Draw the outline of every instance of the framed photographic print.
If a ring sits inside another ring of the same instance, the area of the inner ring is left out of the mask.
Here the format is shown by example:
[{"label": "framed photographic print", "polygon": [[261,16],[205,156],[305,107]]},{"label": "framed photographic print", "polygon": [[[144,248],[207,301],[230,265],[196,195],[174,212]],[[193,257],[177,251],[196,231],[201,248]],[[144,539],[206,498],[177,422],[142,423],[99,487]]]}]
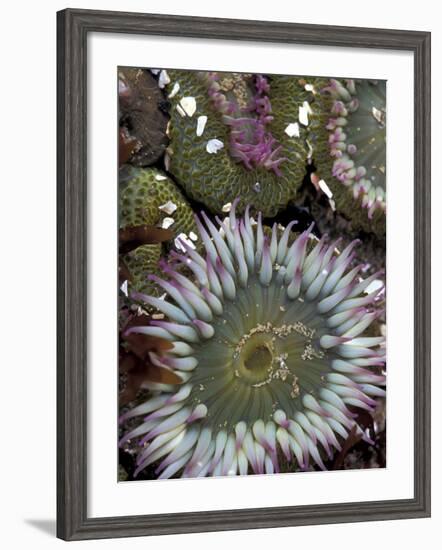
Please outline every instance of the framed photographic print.
[{"label": "framed photographic print", "polygon": [[58,13],[58,537],[69,540],[421,517],[430,515],[430,33],[78,10],[66,10]]}]

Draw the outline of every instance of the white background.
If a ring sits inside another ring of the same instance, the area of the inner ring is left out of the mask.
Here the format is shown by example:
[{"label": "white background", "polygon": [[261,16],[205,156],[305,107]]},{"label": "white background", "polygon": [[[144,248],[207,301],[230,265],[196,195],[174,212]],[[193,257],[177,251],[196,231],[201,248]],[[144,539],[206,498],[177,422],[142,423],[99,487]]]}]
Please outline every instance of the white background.
[{"label": "white background", "polygon": [[[13,9],[9,4],[2,6],[2,62],[1,109],[2,192],[0,204],[3,242],[2,299],[2,398],[0,402],[3,424],[1,461],[2,545],[8,549],[26,547],[49,549],[64,544],[53,538],[55,510],[55,11],[67,6],[60,1],[34,3],[23,1]],[[69,7],[82,7],[214,16],[431,30],[433,34],[433,148],[433,204],[440,205],[442,174],[439,161],[442,142],[440,133],[442,85],[442,30],[436,2],[404,0],[400,3],[373,0],[358,13],[356,3],[339,6],[329,0],[317,0],[313,3],[291,3],[281,0],[258,4],[256,0],[212,2],[181,1],[152,2],[107,0],[91,4],[72,2]],[[222,548],[228,545],[264,548],[271,544],[306,546],[314,549],[331,544],[348,544],[361,549],[394,545],[406,549],[426,544],[428,548],[435,548],[441,532],[442,504],[440,457],[442,450],[441,401],[437,392],[442,385],[439,356],[433,358],[434,415],[433,458],[433,518],[421,520],[178,536],[162,537],[155,540],[140,539],[71,543],[72,546],[140,548],[152,543],[158,548]],[[441,216],[435,212],[433,229],[435,285],[440,279],[441,261]],[[434,312],[441,304],[440,287],[435,286],[433,292]],[[442,327],[434,314],[433,332],[436,343]]]}]

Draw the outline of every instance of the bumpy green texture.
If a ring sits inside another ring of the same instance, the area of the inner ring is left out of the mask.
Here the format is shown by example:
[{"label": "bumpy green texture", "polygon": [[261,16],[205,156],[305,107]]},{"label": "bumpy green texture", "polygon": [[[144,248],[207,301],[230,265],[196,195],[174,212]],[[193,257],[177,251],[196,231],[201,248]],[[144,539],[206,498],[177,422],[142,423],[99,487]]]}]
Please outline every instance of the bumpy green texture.
[{"label": "bumpy green texture", "polygon": [[[168,88],[170,94],[179,83],[179,91],[171,97],[170,122],[169,130],[171,141],[169,149],[170,160],[169,169],[186,191],[189,196],[203,203],[213,212],[219,213],[224,205],[239,197],[238,211],[243,211],[248,203],[268,217],[274,216],[295,198],[297,190],[305,174],[308,149],[305,139],[305,131],[300,124],[300,136],[291,137],[284,131],[289,124],[298,122],[299,108],[304,102],[305,90],[297,84],[297,77],[275,76],[267,77],[270,87],[269,98],[271,102],[273,121],[268,124],[268,130],[282,148],[278,156],[286,158],[279,166],[281,173],[280,177],[271,170],[261,167],[250,170],[237,160],[233,159],[229,151],[230,128],[222,122],[222,116],[214,107],[208,94],[208,84],[204,74],[188,71],[173,71],[168,71],[171,81]],[[196,112],[190,116],[180,114],[180,101],[191,96],[196,99]],[[224,143],[224,147],[215,153],[208,153],[206,149],[208,140],[217,139]],[[207,122],[201,137],[196,134],[198,117],[207,116]],[[239,75],[230,75],[237,79]]]},{"label": "bumpy green texture", "polygon": [[158,273],[158,263],[162,254],[162,248],[161,244],[154,244],[152,245],[143,245],[128,253],[123,256],[123,260],[129,271],[131,276],[130,286],[132,290],[143,292],[149,291],[156,295],[160,294],[155,284],[148,280],[148,275]]},{"label": "bumpy green texture", "polygon": [[[149,225],[161,227],[164,219],[169,216],[175,222],[169,227],[176,237],[182,233],[197,232],[192,210],[184,197],[173,181],[162,172],[154,168],[142,169],[126,166],[122,170],[120,176],[119,209],[119,227],[123,228],[142,225]],[[155,285],[146,278],[150,274],[158,273],[158,263],[164,251],[162,244],[149,244],[141,246],[121,257],[123,261],[129,270],[131,277],[130,285],[132,290],[157,293]],[[176,210],[170,214],[159,209],[169,201],[176,206]]]},{"label": "bumpy green texture", "polygon": [[[386,99],[385,82],[331,80],[327,79],[307,80],[315,87],[310,104],[312,110],[311,123],[308,128],[308,139],[313,149],[312,158],[317,171],[318,179],[323,179],[331,190],[337,210],[350,220],[353,231],[364,231],[381,237],[385,235],[385,176],[386,156],[385,105]],[[331,153],[336,144],[342,148],[342,159],[338,158]],[[348,163],[345,170],[340,171],[339,162]],[[340,137],[333,143],[336,130],[342,132]],[[339,179],[342,174],[353,174],[345,180]],[[332,89],[335,82],[339,91]],[[370,208],[372,202],[378,203]]]},{"label": "bumpy green texture", "polygon": [[[196,229],[192,210],[181,192],[172,180],[159,170],[154,168],[142,169],[131,167],[125,167],[120,180],[120,215],[119,222],[120,228],[142,225],[146,224],[160,227],[164,218],[169,217],[174,218],[174,223],[169,227],[176,236],[183,232],[187,234]],[[176,209],[171,215],[159,208],[170,201],[176,205]]]},{"label": "bumpy green texture", "polygon": [[309,124],[307,130],[307,138],[312,148],[311,155],[316,167],[321,166],[327,167],[327,173],[330,173],[333,165],[333,160],[330,156],[329,151],[329,133],[325,128],[328,122],[333,104],[333,98],[328,94],[321,94],[320,91],[326,87],[329,79],[321,78],[306,77],[300,85],[308,86],[310,90],[307,101],[309,102],[311,112],[309,118]]}]

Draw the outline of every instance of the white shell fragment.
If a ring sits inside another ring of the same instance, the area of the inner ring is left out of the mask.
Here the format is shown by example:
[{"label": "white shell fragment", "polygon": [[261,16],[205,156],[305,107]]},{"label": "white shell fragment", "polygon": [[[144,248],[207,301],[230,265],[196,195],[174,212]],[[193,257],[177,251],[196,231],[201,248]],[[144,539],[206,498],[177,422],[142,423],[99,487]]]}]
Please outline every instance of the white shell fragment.
[{"label": "white shell fragment", "polygon": [[172,91],[169,93],[168,98],[173,98],[178,92],[180,88],[180,86],[178,82],[175,82],[173,86]]},{"label": "white shell fragment", "polygon": [[224,147],[224,143],[220,140],[219,140],[215,138],[209,140],[206,145],[206,151],[210,154],[215,154],[221,149]]},{"label": "white shell fragment", "polygon": [[162,313],[153,313],[151,316],[151,318],[156,320],[160,320],[165,318],[165,315]]},{"label": "white shell fragment", "polygon": [[158,181],[163,181],[167,179],[167,177],[163,175],[159,174],[158,174],[156,175],[155,176],[155,180]]},{"label": "white shell fragment", "polygon": [[325,195],[330,199],[333,197],[333,194],[329,187],[325,181],[326,180],[321,179],[320,181],[319,179],[318,185]]},{"label": "white shell fragment", "polygon": [[176,108],[177,112],[182,116],[180,117],[184,117],[186,116],[186,112],[184,110],[179,103],[178,105],[177,103]]},{"label": "white shell fragment", "polygon": [[180,101],[180,104],[182,108],[187,116],[192,117],[196,111],[196,101],[194,97],[190,96],[185,96],[187,97],[183,97]]},{"label": "white shell fragment", "polygon": [[205,126],[207,122],[207,117],[206,115],[202,115],[198,117],[197,122],[196,134],[198,137],[202,136],[203,132],[204,132]]},{"label": "white shell fragment", "polygon": [[307,126],[309,123],[308,119],[308,115],[312,113],[311,107],[307,101],[304,101],[302,106],[299,107],[299,112],[298,119],[299,117],[299,122],[305,126]]},{"label": "white shell fragment", "polygon": [[186,248],[185,247],[182,243],[184,242],[185,243],[193,249],[195,249],[196,248],[194,244],[185,233],[181,233],[175,238],[174,243],[176,248],[184,252],[186,252]]},{"label": "white shell fragment", "polygon": [[223,211],[221,212],[230,212],[232,204],[231,202],[224,204],[221,210]]},{"label": "white shell fragment", "polygon": [[372,109],[372,114],[376,121],[381,125],[385,123],[385,114],[380,110],[373,106]]},{"label": "white shell fragment", "polygon": [[170,78],[166,70],[161,70],[159,76],[158,80],[158,84],[160,88],[164,88],[166,85],[170,83]]},{"label": "white shell fragment", "polygon": [[192,230],[189,234],[189,236],[192,241],[197,241],[198,239],[198,237]]},{"label": "white shell fragment", "polygon": [[285,133],[290,137],[299,137],[300,135],[299,128],[299,124],[296,122],[286,125],[288,126],[285,129]]},{"label": "white shell fragment", "polygon": [[174,222],[175,221],[173,218],[169,217],[165,217],[162,221],[162,228],[165,229],[169,228]]},{"label": "white shell fragment", "polygon": [[308,147],[308,153],[307,158],[309,162],[311,161],[313,154],[313,149],[309,141],[310,140],[306,140],[306,143]]},{"label": "white shell fragment", "polygon": [[128,295],[128,282],[129,281],[125,280],[120,287],[120,289],[127,297]]},{"label": "white shell fragment", "polygon": [[167,123],[166,129],[166,133],[167,137],[171,138],[170,129],[171,125],[170,123],[170,119]]},{"label": "white shell fragment", "polygon": [[169,215],[170,215],[176,211],[177,209],[177,205],[170,200],[168,201],[162,205],[158,206],[159,210]]}]

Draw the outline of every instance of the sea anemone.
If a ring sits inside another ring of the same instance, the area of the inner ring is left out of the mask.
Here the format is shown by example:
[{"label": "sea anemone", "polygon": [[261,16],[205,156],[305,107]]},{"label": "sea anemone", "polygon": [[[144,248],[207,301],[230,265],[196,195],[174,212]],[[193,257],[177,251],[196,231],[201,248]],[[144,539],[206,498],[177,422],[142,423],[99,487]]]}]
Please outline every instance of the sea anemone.
[{"label": "sea anemone", "polygon": [[[120,169],[119,186],[119,227],[124,228],[147,224],[170,228],[177,235],[182,232],[188,233],[196,229],[192,211],[187,201],[178,187],[165,173],[155,168],[142,169],[126,165]],[[164,219],[170,217],[171,225],[165,225]]]},{"label": "sea anemone", "polygon": [[119,156],[120,164],[127,162],[137,166],[150,166],[159,160],[163,155],[168,143],[166,131],[168,121],[167,104],[163,92],[158,86],[157,81],[148,70],[128,67],[118,67],[119,114],[120,130]]},{"label": "sea anemone", "polygon": [[[180,386],[164,386],[145,401],[121,415],[121,423],[140,417],[141,421],[121,438],[120,445],[138,449],[136,474],[153,464],[158,478],[209,476],[280,472],[282,463],[291,471],[325,468],[324,460],[331,459],[348,435],[357,433],[370,443],[369,435],[356,423],[355,409],[375,410],[377,396],[384,396],[385,377],[380,371],[385,361],[385,342],[382,336],[367,335],[366,330],[380,315],[383,289],[369,290],[378,273],[364,280],[359,277],[361,266],[353,266],[355,241],[338,253],[337,242],[328,243],[326,238],[314,239],[311,227],[296,236],[292,231],[295,221],[280,229],[276,223],[271,229],[263,226],[261,213],[254,222],[247,208],[243,218],[237,218],[234,201],[228,218],[214,222],[203,212],[196,222],[205,253],[200,254],[183,243],[186,253],[172,253],[173,265],[161,263],[165,278],[151,277],[169,296],[164,300],[137,293],[132,298],[166,316],[145,326],[132,327],[128,332],[160,337],[173,343],[173,348],[162,353],[149,353],[151,362],[179,373],[184,383]],[[188,277],[181,274],[183,265],[188,269]]]},{"label": "sea anemone", "polygon": [[297,78],[275,75],[270,76],[232,73],[198,72],[171,70],[167,72],[170,82],[167,87],[171,103],[169,133],[171,141],[166,153],[166,167],[190,197],[202,203],[214,213],[220,213],[224,204],[232,202],[236,196],[241,198],[238,207],[242,212],[248,203],[252,203],[266,216],[273,216],[295,198],[297,190],[305,175],[308,149],[305,139],[306,133],[303,124],[299,123],[299,110],[306,96],[305,90],[297,84]]},{"label": "sea anemone", "polygon": [[[121,230],[137,228],[145,225],[168,229],[173,239],[181,235],[185,236],[196,231],[196,227],[192,210],[184,196],[172,180],[163,172],[154,168],[143,169],[125,165],[120,169],[119,194],[119,226]],[[142,244],[121,255],[121,259],[130,273],[129,290],[133,289],[150,292],[156,287],[147,279],[147,275],[158,271],[158,263],[165,250],[161,243],[164,239],[148,244]]]},{"label": "sea anemone", "polygon": [[249,170],[260,168],[273,171],[276,176],[282,176],[280,165],[288,159],[280,155],[282,148],[270,131],[269,126],[273,120],[272,107],[269,96],[270,85],[266,77],[259,74],[254,77],[253,82],[255,93],[251,94],[245,78],[238,74],[233,74],[228,78],[217,73],[210,72],[205,76],[208,83],[208,94],[216,111],[221,114],[223,123],[230,128],[229,148],[231,157],[242,164]]},{"label": "sea anemone", "polygon": [[357,214],[356,204],[361,205],[367,214],[360,220],[364,229],[385,233],[386,177],[386,81],[356,80],[343,80],[331,79],[325,82],[317,92],[311,109],[322,122],[322,133],[327,138],[320,139],[321,132],[312,135],[311,140],[314,150],[313,157],[319,175],[334,192],[337,206],[352,218]]}]

